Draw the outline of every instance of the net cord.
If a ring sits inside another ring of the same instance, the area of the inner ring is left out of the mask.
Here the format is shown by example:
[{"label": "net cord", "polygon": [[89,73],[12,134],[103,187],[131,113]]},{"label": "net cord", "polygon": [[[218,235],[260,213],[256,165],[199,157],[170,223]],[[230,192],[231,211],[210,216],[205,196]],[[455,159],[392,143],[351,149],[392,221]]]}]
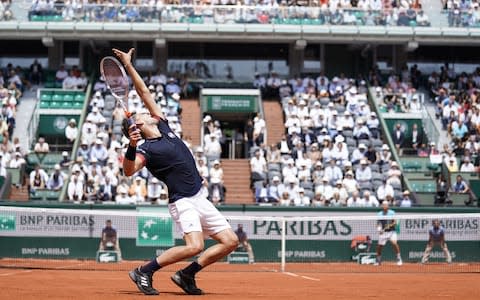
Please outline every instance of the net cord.
[{"label": "net cord", "polygon": [[[366,220],[378,220],[379,218],[387,220],[390,219],[400,220],[417,219],[455,219],[468,217],[471,218],[480,218],[480,213],[453,213],[421,214],[397,214],[393,216],[379,216],[374,212],[353,215],[350,211],[350,215],[316,216],[276,216],[254,215],[230,215],[224,214],[226,219],[232,221],[256,221],[254,220],[286,222],[293,221],[343,221]],[[0,206],[0,216],[3,213],[13,213],[17,212],[22,213],[69,214],[82,215],[121,216],[171,218],[170,214],[166,213],[145,212],[135,211],[107,210],[69,209],[49,208],[27,207]]]}]

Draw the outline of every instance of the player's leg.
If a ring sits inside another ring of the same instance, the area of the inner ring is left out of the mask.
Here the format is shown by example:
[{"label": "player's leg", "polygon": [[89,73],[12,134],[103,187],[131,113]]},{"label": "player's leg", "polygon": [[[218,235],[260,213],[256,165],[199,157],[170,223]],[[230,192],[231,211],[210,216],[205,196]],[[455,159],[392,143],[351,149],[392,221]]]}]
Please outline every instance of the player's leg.
[{"label": "player's leg", "polygon": [[447,263],[451,263],[452,262],[452,258],[449,250],[446,243],[443,243],[441,246],[442,249],[445,255]]},{"label": "player's leg", "polygon": [[388,239],[387,240],[386,233],[384,232],[379,235],[378,243],[376,249],[376,260],[375,265],[380,265],[382,261],[381,258],[383,248],[385,245]]},{"label": "player's leg", "polygon": [[427,243],[424,253],[422,257],[421,263],[424,264],[422,263],[427,263],[431,253],[433,247],[432,243]]},{"label": "player's leg", "polygon": [[245,241],[247,251],[249,259],[249,262],[250,264],[254,263],[254,256],[253,249],[251,245],[248,241]]},{"label": "player's leg", "polygon": [[200,219],[202,229],[204,234],[208,235],[218,242],[204,251],[197,261],[192,262],[190,265],[174,274],[171,279],[188,294],[197,295],[204,293],[196,286],[195,279],[195,275],[205,267],[217,261],[238,247],[238,238],[231,228],[229,224],[216,208],[207,198],[206,190],[198,195],[189,199]]},{"label": "player's leg", "polygon": [[399,266],[403,264],[402,258],[401,257],[400,248],[397,241],[397,236],[396,232],[390,232],[390,241],[395,252],[396,253],[397,265],[399,265]]},{"label": "player's leg", "polygon": [[164,252],[159,256],[147,263],[129,273],[130,278],[135,282],[139,290],[148,295],[156,295],[160,293],[153,287],[153,274],[161,268],[174,263],[194,256],[201,252],[204,247],[204,243],[201,222],[198,214],[191,204],[183,198],[169,205],[170,214],[180,230],[184,235],[186,245],[172,247]]}]

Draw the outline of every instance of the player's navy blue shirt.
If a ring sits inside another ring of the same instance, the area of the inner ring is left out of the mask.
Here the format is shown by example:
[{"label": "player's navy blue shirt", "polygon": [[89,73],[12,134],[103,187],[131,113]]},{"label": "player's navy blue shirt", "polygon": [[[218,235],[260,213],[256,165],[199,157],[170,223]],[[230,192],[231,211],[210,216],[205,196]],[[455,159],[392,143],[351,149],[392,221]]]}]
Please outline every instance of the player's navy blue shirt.
[{"label": "player's navy blue shirt", "polygon": [[429,231],[430,236],[432,237],[433,241],[438,242],[440,242],[443,238],[445,232],[443,227],[441,226],[437,228],[436,228],[432,226]]},{"label": "player's navy blue shirt", "polygon": [[181,198],[193,196],[198,193],[202,186],[202,178],[198,171],[193,157],[190,151],[183,141],[174,134],[168,125],[167,120],[159,119],[158,128],[162,135],[160,138],[146,139],[144,143],[137,148],[137,152],[144,156],[146,168],[158,179],[162,181],[167,185],[169,193],[169,202],[172,203]]}]

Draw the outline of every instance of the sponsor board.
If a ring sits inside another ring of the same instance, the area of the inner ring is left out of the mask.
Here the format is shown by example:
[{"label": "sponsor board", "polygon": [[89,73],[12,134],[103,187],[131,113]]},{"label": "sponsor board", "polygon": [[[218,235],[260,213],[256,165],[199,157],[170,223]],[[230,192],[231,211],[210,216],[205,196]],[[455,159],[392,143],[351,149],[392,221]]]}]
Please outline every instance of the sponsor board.
[{"label": "sponsor board", "polygon": [[[91,215],[75,214],[74,210],[68,214],[41,212],[17,212],[6,214],[0,214],[0,236],[60,237],[100,237],[106,220],[110,219],[117,231],[120,238],[135,238],[140,246],[164,246],[173,245],[173,240],[182,238],[180,233],[173,229],[173,224],[165,208],[148,207],[139,211],[151,213],[153,217],[137,216],[133,215],[125,216],[116,215],[115,210],[108,211],[111,215],[96,215],[93,209]],[[286,221],[286,240],[336,240],[340,241],[349,240],[358,235],[370,235],[374,241],[378,238],[375,220],[341,220],[329,221],[325,220],[311,221]],[[465,216],[465,218],[439,220],[445,227],[447,241],[459,241],[478,240],[480,233],[480,222],[478,218]],[[282,235],[282,222],[269,220],[250,220],[240,221],[236,220],[231,222],[233,229],[241,222],[250,239],[263,240],[280,240]],[[431,226],[431,219],[416,219],[400,220],[398,240],[423,241],[428,239],[428,231]]]}]

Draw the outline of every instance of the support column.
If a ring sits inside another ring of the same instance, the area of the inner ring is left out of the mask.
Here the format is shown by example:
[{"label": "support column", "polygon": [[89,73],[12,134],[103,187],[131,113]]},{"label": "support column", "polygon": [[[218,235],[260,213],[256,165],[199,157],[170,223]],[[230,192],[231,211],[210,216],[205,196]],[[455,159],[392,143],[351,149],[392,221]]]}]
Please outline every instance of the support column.
[{"label": "support column", "polygon": [[60,65],[64,63],[63,41],[55,40],[54,38],[53,42],[53,46],[49,46],[48,49],[48,68],[54,70],[58,69]]},{"label": "support column", "polygon": [[406,64],[408,59],[408,55],[407,50],[405,45],[401,44],[402,45],[395,45],[393,46],[394,50],[394,54],[395,54],[393,64],[394,69],[397,73],[401,71],[402,67]]},{"label": "support column", "polygon": [[168,53],[168,45],[166,40],[164,39],[156,39],[153,44],[153,58],[154,70],[151,70],[155,73],[159,71],[160,70],[163,74],[167,74]]},{"label": "support column", "polygon": [[289,77],[294,77],[301,76],[299,75],[303,72],[304,64],[304,54],[305,46],[301,47],[299,45],[299,41],[296,41],[296,42],[289,45],[289,61],[288,59],[289,67]]}]

